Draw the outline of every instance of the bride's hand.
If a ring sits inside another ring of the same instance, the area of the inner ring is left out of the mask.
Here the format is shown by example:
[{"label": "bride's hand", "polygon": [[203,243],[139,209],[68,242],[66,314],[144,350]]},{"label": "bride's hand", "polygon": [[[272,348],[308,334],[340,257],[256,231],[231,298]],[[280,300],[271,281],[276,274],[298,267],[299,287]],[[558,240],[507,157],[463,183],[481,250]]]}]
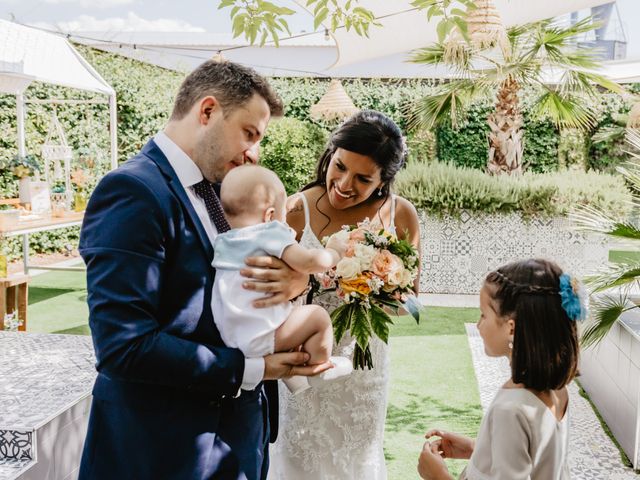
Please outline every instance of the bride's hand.
[{"label": "bride's hand", "polygon": [[436,429],[432,429],[425,434],[425,438],[429,439],[435,436],[440,438],[431,442],[432,448],[436,451],[444,458],[465,459],[469,459],[474,449],[475,443],[473,439],[459,434]]},{"label": "bride's hand", "polygon": [[278,258],[266,256],[248,257],[244,260],[247,266],[239,272],[248,279],[243,285],[244,289],[265,293],[265,296],[253,302],[254,307],[262,308],[284,303],[297,296],[308,286],[309,276],[291,269],[287,264]]}]

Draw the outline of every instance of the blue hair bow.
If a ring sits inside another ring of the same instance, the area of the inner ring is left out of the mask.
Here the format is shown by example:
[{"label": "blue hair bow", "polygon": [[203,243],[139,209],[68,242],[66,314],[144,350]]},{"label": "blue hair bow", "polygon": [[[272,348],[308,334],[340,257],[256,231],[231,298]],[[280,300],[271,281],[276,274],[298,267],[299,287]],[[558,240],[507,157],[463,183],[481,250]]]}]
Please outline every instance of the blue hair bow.
[{"label": "blue hair bow", "polygon": [[570,319],[574,321],[579,320],[583,320],[586,316],[586,305],[584,305],[580,297],[578,284],[567,274],[563,273],[559,278],[559,292],[561,299],[561,304]]}]

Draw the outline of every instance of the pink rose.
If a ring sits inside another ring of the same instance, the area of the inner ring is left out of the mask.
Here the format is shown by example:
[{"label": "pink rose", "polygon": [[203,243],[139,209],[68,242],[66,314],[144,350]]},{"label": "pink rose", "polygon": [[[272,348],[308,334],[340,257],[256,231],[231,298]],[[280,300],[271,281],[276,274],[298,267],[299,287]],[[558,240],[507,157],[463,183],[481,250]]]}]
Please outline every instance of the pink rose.
[{"label": "pink rose", "polygon": [[356,229],[352,231],[351,231],[349,235],[349,240],[355,241],[357,242],[361,242],[365,240],[365,237],[364,230],[360,229]]},{"label": "pink rose", "polygon": [[387,281],[389,275],[395,272],[403,270],[403,265],[401,259],[387,250],[380,250],[373,259],[371,270],[377,275]]}]

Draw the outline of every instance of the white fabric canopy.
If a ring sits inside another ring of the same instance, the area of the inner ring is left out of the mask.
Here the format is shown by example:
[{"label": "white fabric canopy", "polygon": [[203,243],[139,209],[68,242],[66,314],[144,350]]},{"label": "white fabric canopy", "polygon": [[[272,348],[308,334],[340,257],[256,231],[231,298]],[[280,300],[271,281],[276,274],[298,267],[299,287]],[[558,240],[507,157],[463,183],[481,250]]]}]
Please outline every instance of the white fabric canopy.
[{"label": "white fabric canopy", "polygon": [[65,38],[33,28],[6,21],[0,19],[0,91],[14,94],[21,93],[31,81],[36,80],[53,84],[112,95],[115,93],[113,89],[69,43]]},{"label": "white fabric canopy", "polygon": [[111,137],[111,164],[114,169],[117,165],[116,122],[116,110],[115,91],[72,46],[64,37],[0,19],[0,92],[17,95],[18,133],[18,148],[21,155],[25,155],[24,136],[24,105],[23,92],[34,80],[52,84],[105,94],[109,96]]},{"label": "white fabric canopy", "polygon": [[[411,5],[411,0],[360,0],[358,4],[371,10],[382,25],[381,27],[370,26],[368,38],[357,35],[352,28],[349,33],[343,27],[333,33],[338,49],[338,58],[333,68],[340,67],[367,60],[410,51],[417,48],[424,47],[437,40],[436,26],[440,18],[432,18],[429,22],[425,11],[420,11]],[[554,17],[567,13],[611,2],[610,0],[493,0],[506,27]],[[294,0],[303,7],[308,3],[304,0]]]}]

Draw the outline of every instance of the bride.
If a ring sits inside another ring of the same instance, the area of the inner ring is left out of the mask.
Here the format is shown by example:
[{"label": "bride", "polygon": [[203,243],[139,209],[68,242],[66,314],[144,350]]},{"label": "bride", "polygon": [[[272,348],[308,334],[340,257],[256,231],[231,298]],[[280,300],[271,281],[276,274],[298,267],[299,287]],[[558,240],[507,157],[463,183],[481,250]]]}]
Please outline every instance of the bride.
[{"label": "bride", "polygon": [[[382,445],[386,412],[389,363],[387,345],[375,337],[370,342],[374,368],[370,370],[357,370],[344,379],[311,388],[295,396],[280,387],[280,424],[277,443],[271,449],[269,479],[366,480],[387,479]],[[286,221],[297,233],[300,244],[312,248],[321,247],[320,239],[337,231],[344,225],[351,225],[368,218],[410,242],[419,249],[419,223],[415,207],[406,200],[391,193],[392,181],[405,162],[405,149],[401,131],[391,119],[376,111],[362,111],[349,119],[334,132],[324,153],[319,160],[316,179],[296,196]],[[342,303],[333,291],[314,296],[313,302],[324,307],[330,312]],[[334,346],[333,355],[351,357],[356,343],[347,333],[338,346]]]}]

